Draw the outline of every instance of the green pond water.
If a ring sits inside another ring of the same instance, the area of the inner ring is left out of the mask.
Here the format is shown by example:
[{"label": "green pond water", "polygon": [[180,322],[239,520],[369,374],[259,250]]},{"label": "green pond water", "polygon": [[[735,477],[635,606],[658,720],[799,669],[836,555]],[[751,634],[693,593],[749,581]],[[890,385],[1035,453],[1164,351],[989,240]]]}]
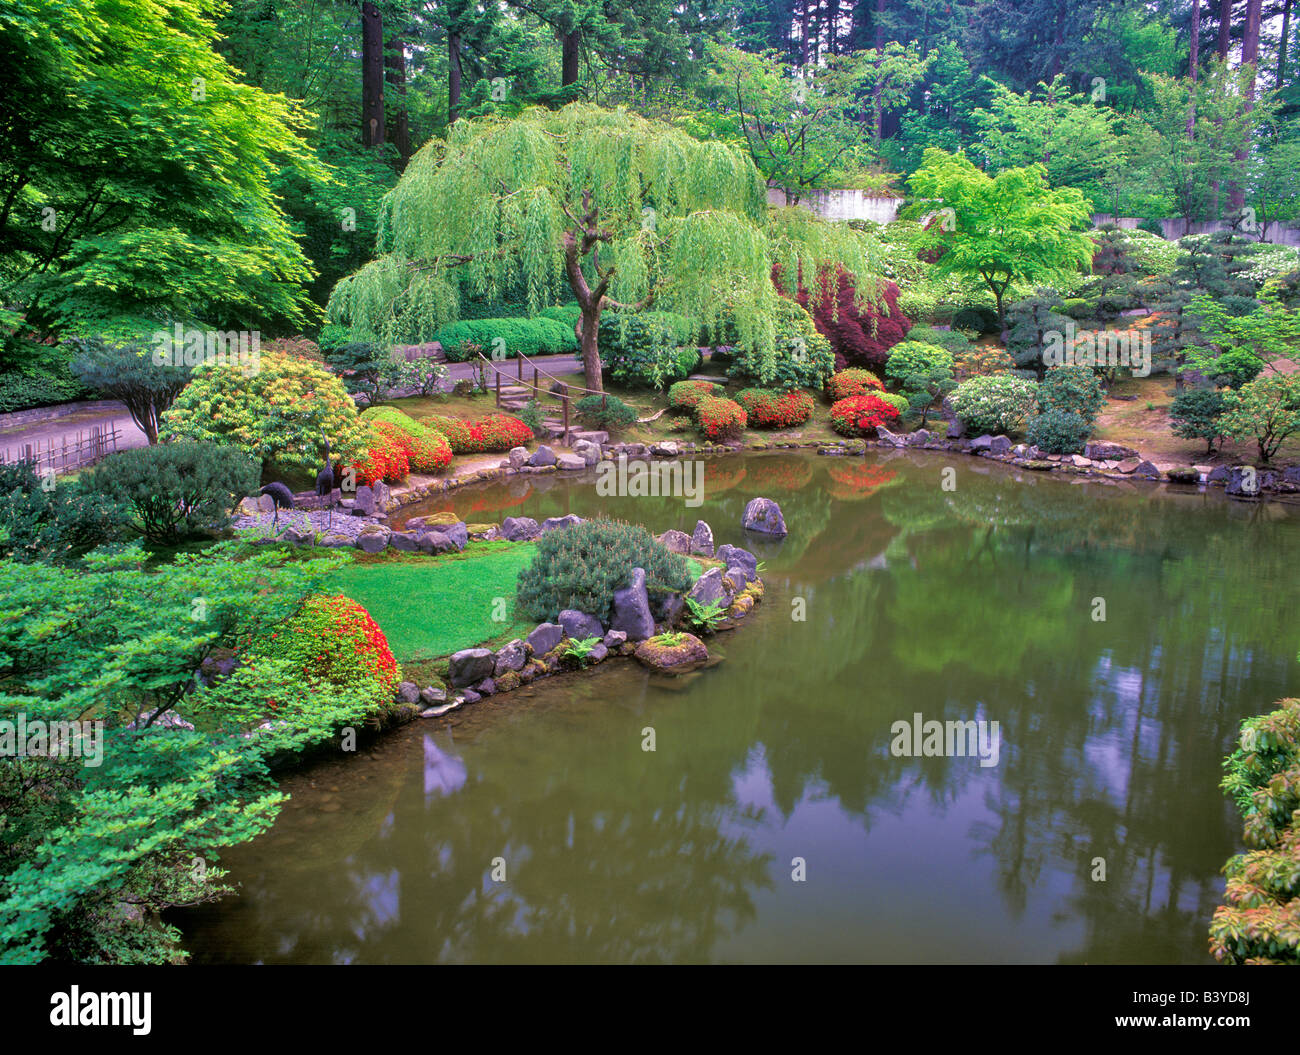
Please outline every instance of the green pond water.
[{"label": "green pond water", "polygon": [[[1240,720],[1299,690],[1300,508],[1137,484],[1075,484],[976,461],[902,453],[862,460],[770,453],[709,461],[703,506],[688,509],[680,498],[600,498],[589,479],[525,478],[454,494],[411,513],[451,508],[470,521],[604,512],[660,531],[708,520],[719,543],[745,544],[740,513],[759,494],[779,501],[792,531],[782,544],[749,544],[766,563],[767,598],[741,628],[709,640],[716,665],[678,680],[651,677],[632,661],[609,662],[591,674],[562,676],[381,738],[350,758],[310,766],[283,781],[292,797],[271,832],[225,856],[239,895],[177,915],[195,962],[325,963],[774,961],[1203,963],[1224,860],[1240,849],[1240,823],[1217,785]],[[900,757],[890,753],[892,724],[923,719],[998,721],[1001,747],[995,767],[971,757]],[[455,597],[411,596],[412,606],[455,604]],[[956,491],[940,487],[946,465],[956,469]]]}]

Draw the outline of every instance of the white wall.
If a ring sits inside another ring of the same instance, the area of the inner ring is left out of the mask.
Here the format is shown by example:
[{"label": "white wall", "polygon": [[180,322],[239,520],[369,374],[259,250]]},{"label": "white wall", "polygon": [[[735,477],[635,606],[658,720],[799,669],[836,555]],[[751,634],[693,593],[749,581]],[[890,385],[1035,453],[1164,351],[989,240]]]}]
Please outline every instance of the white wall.
[{"label": "white wall", "polygon": [[[877,196],[857,189],[804,190],[799,196],[798,206],[807,208],[825,220],[869,220],[883,225],[896,219],[903,199]],[[794,204],[795,194],[778,187],[768,188],[768,203],[779,206]]]}]

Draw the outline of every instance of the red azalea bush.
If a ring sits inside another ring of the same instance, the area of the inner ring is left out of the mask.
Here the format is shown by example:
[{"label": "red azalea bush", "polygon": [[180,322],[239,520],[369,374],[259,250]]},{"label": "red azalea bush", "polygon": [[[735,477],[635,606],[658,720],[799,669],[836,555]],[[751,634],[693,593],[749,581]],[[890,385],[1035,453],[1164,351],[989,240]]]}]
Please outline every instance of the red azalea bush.
[{"label": "red azalea bush", "polygon": [[385,708],[393,702],[401,672],[382,631],[363,606],[346,597],[317,595],[307,599],[299,613],[253,644],[250,662],[256,663],[258,656],[288,661],[300,670],[303,680],[323,682],[349,693],[356,692],[371,711]]},{"label": "red azalea bush", "polygon": [[835,373],[827,382],[826,391],[829,399],[834,402],[855,396],[867,395],[873,390],[883,392],[886,388],[877,375],[868,370],[857,368],[848,368]]},{"label": "red azalea bush", "polygon": [[437,473],[447,469],[453,458],[452,448],[443,434],[412,418],[393,407],[382,406],[367,409],[361,416],[363,421],[378,423],[383,422],[400,430],[406,438],[410,470],[419,473]]},{"label": "red azalea bush", "polygon": [[761,428],[790,428],[804,423],[811,417],[814,407],[813,398],[807,393],[800,390],[781,392],[759,389],[745,389],[738,393],[735,400],[744,409],[750,427]]},{"label": "red azalea bush", "polygon": [[[893,281],[884,281],[877,306],[869,304],[860,309],[856,304],[855,277],[837,264],[838,292],[829,268],[822,269],[817,278],[815,296],[800,282],[794,299],[812,315],[818,331],[828,338],[835,356],[836,367],[859,366],[882,371],[891,347],[905,338],[913,323],[898,307],[899,288]],[[782,288],[780,268],[775,266],[772,279]]]},{"label": "red azalea bush", "polygon": [[831,421],[833,430],[843,435],[853,437],[864,437],[874,435],[878,427],[892,425],[900,415],[898,409],[874,394],[865,394],[840,400],[831,406]]},{"label": "red azalea bush", "polygon": [[736,440],[747,426],[747,416],[745,410],[733,400],[719,397],[705,397],[697,403],[696,414],[697,422],[702,433],[711,441]]},{"label": "red azalea bush", "polygon": [[723,390],[721,386],[711,382],[696,380],[684,380],[672,384],[669,389],[667,399],[669,408],[674,411],[685,412],[694,412],[701,399],[722,395]]},{"label": "red azalea bush", "polygon": [[373,421],[369,423],[367,443],[353,462],[357,485],[369,485],[381,480],[388,483],[400,482],[409,474],[413,445],[412,437],[398,426],[388,421]]},{"label": "red azalea bush", "polygon": [[434,416],[423,419],[423,423],[446,437],[454,454],[470,454],[504,452],[518,446],[525,446],[535,439],[532,428],[519,418],[508,414],[495,413],[480,419],[460,419]]}]

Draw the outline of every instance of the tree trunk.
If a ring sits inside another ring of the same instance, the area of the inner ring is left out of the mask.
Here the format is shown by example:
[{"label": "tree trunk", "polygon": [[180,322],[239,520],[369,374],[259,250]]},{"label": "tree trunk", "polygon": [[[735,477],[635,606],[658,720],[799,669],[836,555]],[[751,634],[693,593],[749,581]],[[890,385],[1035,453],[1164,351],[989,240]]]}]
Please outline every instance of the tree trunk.
[{"label": "tree trunk", "polygon": [[[1253,111],[1256,85],[1256,75],[1259,47],[1262,0],[1248,0],[1242,40],[1242,63],[1249,69],[1244,108],[1247,113]],[[1243,148],[1234,152],[1234,159],[1239,175],[1229,187],[1229,210],[1238,211],[1244,207],[1244,171],[1249,151]]]},{"label": "tree trunk", "polygon": [[581,354],[583,363],[586,387],[597,392],[604,392],[598,346],[598,333],[600,321],[601,307],[599,303],[582,308],[581,321]]},{"label": "tree trunk", "polygon": [[385,55],[385,78],[388,84],[392,86],[396,97],[394,117],[392,124],[392,140],[404,162],[411,156],[411,150],[408,113],[406,103],[406,65],[404,40],[401,34],[394,34],[389,40]]},{"label": "tree trunk", "polygon": [[562,49],[562,75],[561,88],[578,83],[580,68],[582,31],[575,30],[570,32],[563,33],[561,37]]},{"label": "tree trunk", "polygon": [[1230,47],[1231,31],[1231,19],[1234,0],[1221,0],[1218,19],[1217,55],[1221,61],[1226,61]]},{"label": "tree trunk", "polygon": [[460,104],[462,74],[460,56],[460,34],[455,30],[448,28],[448,124],[454,123],[457,118]]},{"label": "tree trunk", "polygon": [[362,141],[364,146],[373,147],[381,145],[386,141],[384,109],[384,67],[382,17],[376,4],[366,1],[362,6],[362,86],[363,90],[362,109]]}]

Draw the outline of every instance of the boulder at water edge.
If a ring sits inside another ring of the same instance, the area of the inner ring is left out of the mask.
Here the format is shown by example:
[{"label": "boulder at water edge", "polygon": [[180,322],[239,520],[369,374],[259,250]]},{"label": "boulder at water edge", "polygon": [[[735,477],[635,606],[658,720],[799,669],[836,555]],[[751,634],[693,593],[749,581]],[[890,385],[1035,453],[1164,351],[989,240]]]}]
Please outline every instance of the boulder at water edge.
[{"label": "boulder at water edge", "polygon": [[677,644],[669,645],[660,638],[653,638],[642,642],[635,650],[635,658],[645,666],[660,673],[677,674],[694,668],[709,660],[709,653],[703,642],[692,634],[681,633]]},{"label": "boulder at water edge", "polygon": [[654,632],[654,621],[651,614],[646,586],[646,572],[640,567],[632,569],[628,585],[614,592],[614,614],[610,629],[625,632],[627,639],[636,641],[651,637]]}]

